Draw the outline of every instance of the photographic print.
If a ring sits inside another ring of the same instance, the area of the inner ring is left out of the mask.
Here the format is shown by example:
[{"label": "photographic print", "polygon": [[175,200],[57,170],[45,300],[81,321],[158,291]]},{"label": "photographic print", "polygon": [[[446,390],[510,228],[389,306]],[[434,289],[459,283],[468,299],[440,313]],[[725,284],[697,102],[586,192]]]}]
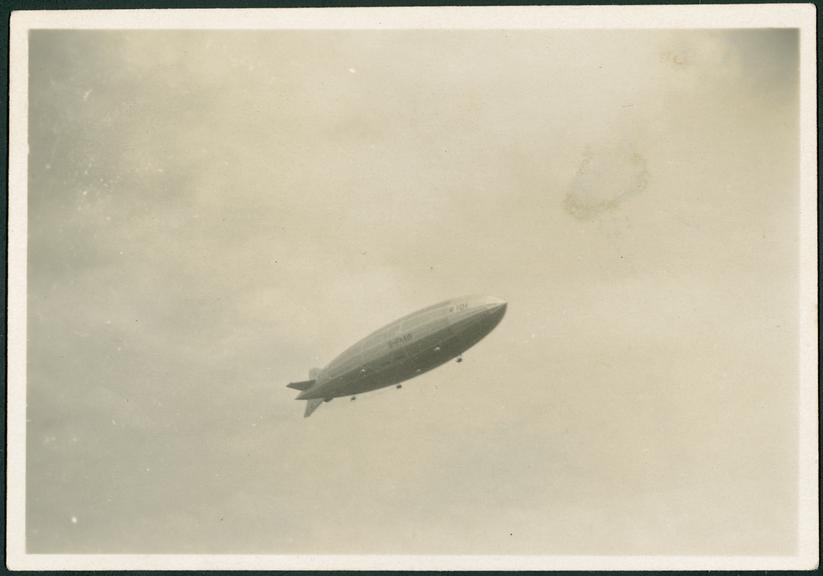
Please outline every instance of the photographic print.
[{"label": "photographic print", "polygon": [[810,5],[628,8],[439,8],[74,12],[17,12],[12,16],[9,261],[9,567],[22,569],[215,568],[308,569],[791,569],[817,566],[816,252],[814,10]]}]

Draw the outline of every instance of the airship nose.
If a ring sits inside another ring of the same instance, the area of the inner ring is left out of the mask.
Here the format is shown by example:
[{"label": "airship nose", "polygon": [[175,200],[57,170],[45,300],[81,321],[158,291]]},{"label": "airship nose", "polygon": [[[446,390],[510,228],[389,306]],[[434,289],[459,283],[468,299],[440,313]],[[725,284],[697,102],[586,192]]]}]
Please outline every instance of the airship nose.
[{"label": "airship nose", "polygon": [[486,309],[488,314],[494,317],[495,322],[499,322],[505,314],[507,309],[507,302],[499,298],[493,297],[487,297],[486,302]]},{"label": "airship nose", "polygon": [[491,296],[486,296],[479,298],[480,302],[478,303],[488,308],[500,306],[505,306],[507,303],[503,299]]},{"label": "airship nose", "polygon": [[507,309],[507,302],[503,301],[502,301],[498,304],[497,304],[494,310],[497,313],[502,317],[505,313]]}]

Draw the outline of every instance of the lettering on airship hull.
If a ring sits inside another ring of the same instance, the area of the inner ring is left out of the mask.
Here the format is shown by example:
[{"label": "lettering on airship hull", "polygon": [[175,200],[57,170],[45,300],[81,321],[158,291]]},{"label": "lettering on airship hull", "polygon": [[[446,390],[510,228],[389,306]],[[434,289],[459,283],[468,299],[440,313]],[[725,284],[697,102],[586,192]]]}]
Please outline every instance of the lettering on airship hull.
[{"label": "lettering on airship hull", "polygon": [[506,310],[506,303],[498,298],[475,296],[444,301],[404,317],[378,330],[347,349],[313,377],[311,381],[301,383],[299,400],[308,400],[304,416],[309,416],[321,403],[337,397],[350,396],[397,384],[435,368],[460,355],[492,331],[502,319]]},{"label": "lettering on airship hull", "polygon": [[393,338],[388,342],[388,347],[392,349],[399,347],[406,343],[410,342],[413,338],[412,333],[409,333]]}]

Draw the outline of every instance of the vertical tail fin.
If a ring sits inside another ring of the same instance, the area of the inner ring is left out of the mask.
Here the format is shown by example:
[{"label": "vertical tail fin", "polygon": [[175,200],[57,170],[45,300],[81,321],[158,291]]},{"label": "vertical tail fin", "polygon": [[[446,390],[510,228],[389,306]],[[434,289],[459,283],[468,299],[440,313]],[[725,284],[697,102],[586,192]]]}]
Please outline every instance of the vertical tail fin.
[{"label": "vertical tail fin", "polygon": [[304,418],[308,417],[323,403],[323,399],[311,399],[306,401],[307,402],[304,414]]}]

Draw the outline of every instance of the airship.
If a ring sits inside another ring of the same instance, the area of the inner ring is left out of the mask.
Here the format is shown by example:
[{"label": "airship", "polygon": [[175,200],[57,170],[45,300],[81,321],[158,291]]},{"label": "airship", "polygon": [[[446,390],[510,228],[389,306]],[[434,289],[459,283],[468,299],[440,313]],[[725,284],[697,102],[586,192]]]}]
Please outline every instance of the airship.
[{"label": "airship", "polygon": [[308,417],[323,403],[342,397],[350,397],[354,401],[359,394],[391,386],[402,387],[401,383],[431,370],[453,359],[462,362],[462,354],[481,340],[497,326],[505,315],[507,303],[499,298],[487,296],[465,296],[444,301],[425,308],[394,321],[352,345],[322,369],[311,369],[308,380],[289,383],[287,387],[301,391],[296,400],[307,400],[304,417]]}]

